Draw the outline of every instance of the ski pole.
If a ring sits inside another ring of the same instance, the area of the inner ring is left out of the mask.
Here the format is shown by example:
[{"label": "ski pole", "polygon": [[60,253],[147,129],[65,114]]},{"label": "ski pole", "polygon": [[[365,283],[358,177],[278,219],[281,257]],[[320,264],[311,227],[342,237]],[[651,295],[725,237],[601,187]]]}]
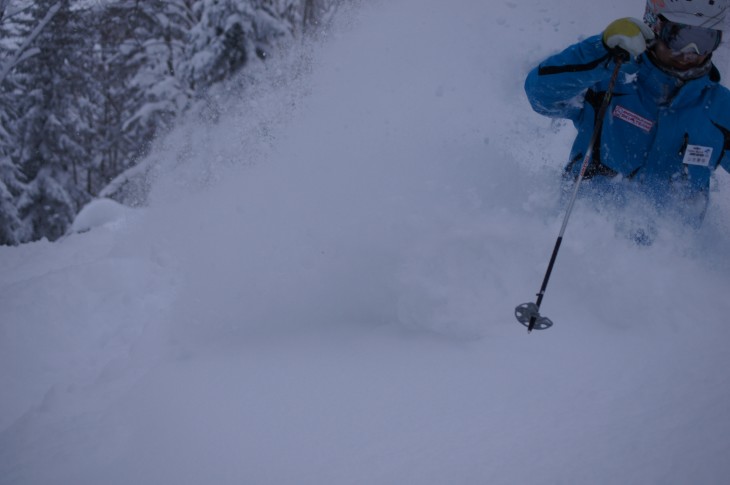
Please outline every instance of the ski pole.
[{"label": "ski pole", "polygon": [[567,224],[573,209],[578,193],[580,185],[584,177],[587,168],[592,158],[594,146],[600,134],[606,110],[610,102],[623,59],[620,55],[615,58],[616,64],[598,112],[592,135],[578,176],[575,182],[573,192],[566,211],[543,281],[535,303],[529,302],[516,306],[515,315],[518,321],[527,327],[529,333],[534,329],[547,329],[553,325],[551,320],[538,314],[557,256],[566,230]]}]

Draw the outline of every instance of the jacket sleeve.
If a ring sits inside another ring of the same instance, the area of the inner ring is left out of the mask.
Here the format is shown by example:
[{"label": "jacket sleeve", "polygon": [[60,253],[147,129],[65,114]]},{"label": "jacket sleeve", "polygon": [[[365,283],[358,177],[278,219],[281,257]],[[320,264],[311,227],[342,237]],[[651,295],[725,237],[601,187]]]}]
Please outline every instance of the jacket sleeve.
[{"label": "jacket sleeve", "polygon": [[601,81],[609,78],[612,70],[610,64],[613,64],[610,53],[603,43],[600,34],[588,38],[547,59],[529,73],[525,82],[525,91],[534,111],[550,117],[565,118],[577,121],[583,108],[585,90]]},{"label": "jacket sleeve", "polygon": [[730,140],[726,139],[725,152],[722,158],[721,163],[721,167],[726,171],[730,173]]},{"label": "jacket sleeve", "polygon": [[730,172],[730,92],[725,86],[720,86],[721,96],[722,102],[719,103],[719,110],[716,111],[716,116],[713,116],[713,124],[722,132],[724,139],[723,153],[721,156],[721,166],[725,171]]},{"label": "jacket sleeve", "polygon": [[718,83],[713,89],[714,95],[710,104],[708,116],[712,124],[724,138],[722,149],[719,159],[719,164],[714,168],[722,167],[725,171],[730,172],[730,89]]}]

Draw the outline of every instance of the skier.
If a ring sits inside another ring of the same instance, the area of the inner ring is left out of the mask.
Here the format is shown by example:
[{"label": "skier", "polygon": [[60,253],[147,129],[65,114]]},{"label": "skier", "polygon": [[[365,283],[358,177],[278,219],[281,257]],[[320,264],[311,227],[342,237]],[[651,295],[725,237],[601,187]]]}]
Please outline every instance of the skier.
[{"label": "skier", "polygon": [[720,74],[712,62],[712,55],[720,43],[728,0],[647,0],[643,22],[634,18],[622,18],[611,23],[601,34],[590,37],[547,59],[529,73],[525,83],[525,89],[533,109],[543,115],[572,120],[578,131],[565,172],[571,181],[578,177],[592,136],[597,114],[617,62],[623,62],[597,137],[584,176],[591,188],[603,197],[625,200],[627,193],[640,192],[660,211],[679,215],[684,221],[698,227],[706,212],[713,172],[719,165],[730,172],[730,93],[720,83]]}]

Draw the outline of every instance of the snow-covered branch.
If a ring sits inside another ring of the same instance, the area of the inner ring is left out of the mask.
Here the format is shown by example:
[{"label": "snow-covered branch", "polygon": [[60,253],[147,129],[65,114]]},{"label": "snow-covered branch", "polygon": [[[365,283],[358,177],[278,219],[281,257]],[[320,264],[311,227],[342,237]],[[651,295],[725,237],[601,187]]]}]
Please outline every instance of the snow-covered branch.
[{"label": "snow-covered branch", "polygon": [[[59,2],[50,7],[45,16],[28,36],[14,54],[0,69],[0,85],[4,81],[9,72],[22,60],[26,59],[31,56],[26,54],[26,52],[32,43],[49,23],[56,14],[61,9],[61,3]],[[0,0],[0,2],[4,1],[5,5],[0,3],[0,7],[7,6],[7,1]]]}]

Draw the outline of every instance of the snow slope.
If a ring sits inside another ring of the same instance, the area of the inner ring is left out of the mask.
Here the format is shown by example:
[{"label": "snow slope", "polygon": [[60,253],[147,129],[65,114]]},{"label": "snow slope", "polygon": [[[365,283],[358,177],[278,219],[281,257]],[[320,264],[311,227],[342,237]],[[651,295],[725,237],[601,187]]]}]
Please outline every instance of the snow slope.
[{"label": "snow slope", "polygon": [[601,483],[724,483],[730,474],[730,380],[725,372],[730,264],[724,252],[730,242],[730,181],[722,174],[706,224],[698,234],[659,220],[657,241],[650,247],[637,247],[625,236],[626,215],[599,211],[580,200],[573,215],[542,309],[556,327],[529,335],[513,318],[514,306],[535,296],[563,216],[557,179],[574,134],[570,126],[532,114],[521,90],[527,70],[549,53],[599,29],[617,16],[641,16],[642,2],[621,0],[610,6],[563,0],[514,2],[399,0],[377,3],[346,14],[327,42],[281,66],[271,65],[244,94],[219,100],[222,110],[215,118],[195,117],[162,142],[154,155],[158,168],[149,208],[114,213],[107,225],[97,211],[90,231],[71,235],[56,243],[40,242],[0,251],[0,484]]}]

